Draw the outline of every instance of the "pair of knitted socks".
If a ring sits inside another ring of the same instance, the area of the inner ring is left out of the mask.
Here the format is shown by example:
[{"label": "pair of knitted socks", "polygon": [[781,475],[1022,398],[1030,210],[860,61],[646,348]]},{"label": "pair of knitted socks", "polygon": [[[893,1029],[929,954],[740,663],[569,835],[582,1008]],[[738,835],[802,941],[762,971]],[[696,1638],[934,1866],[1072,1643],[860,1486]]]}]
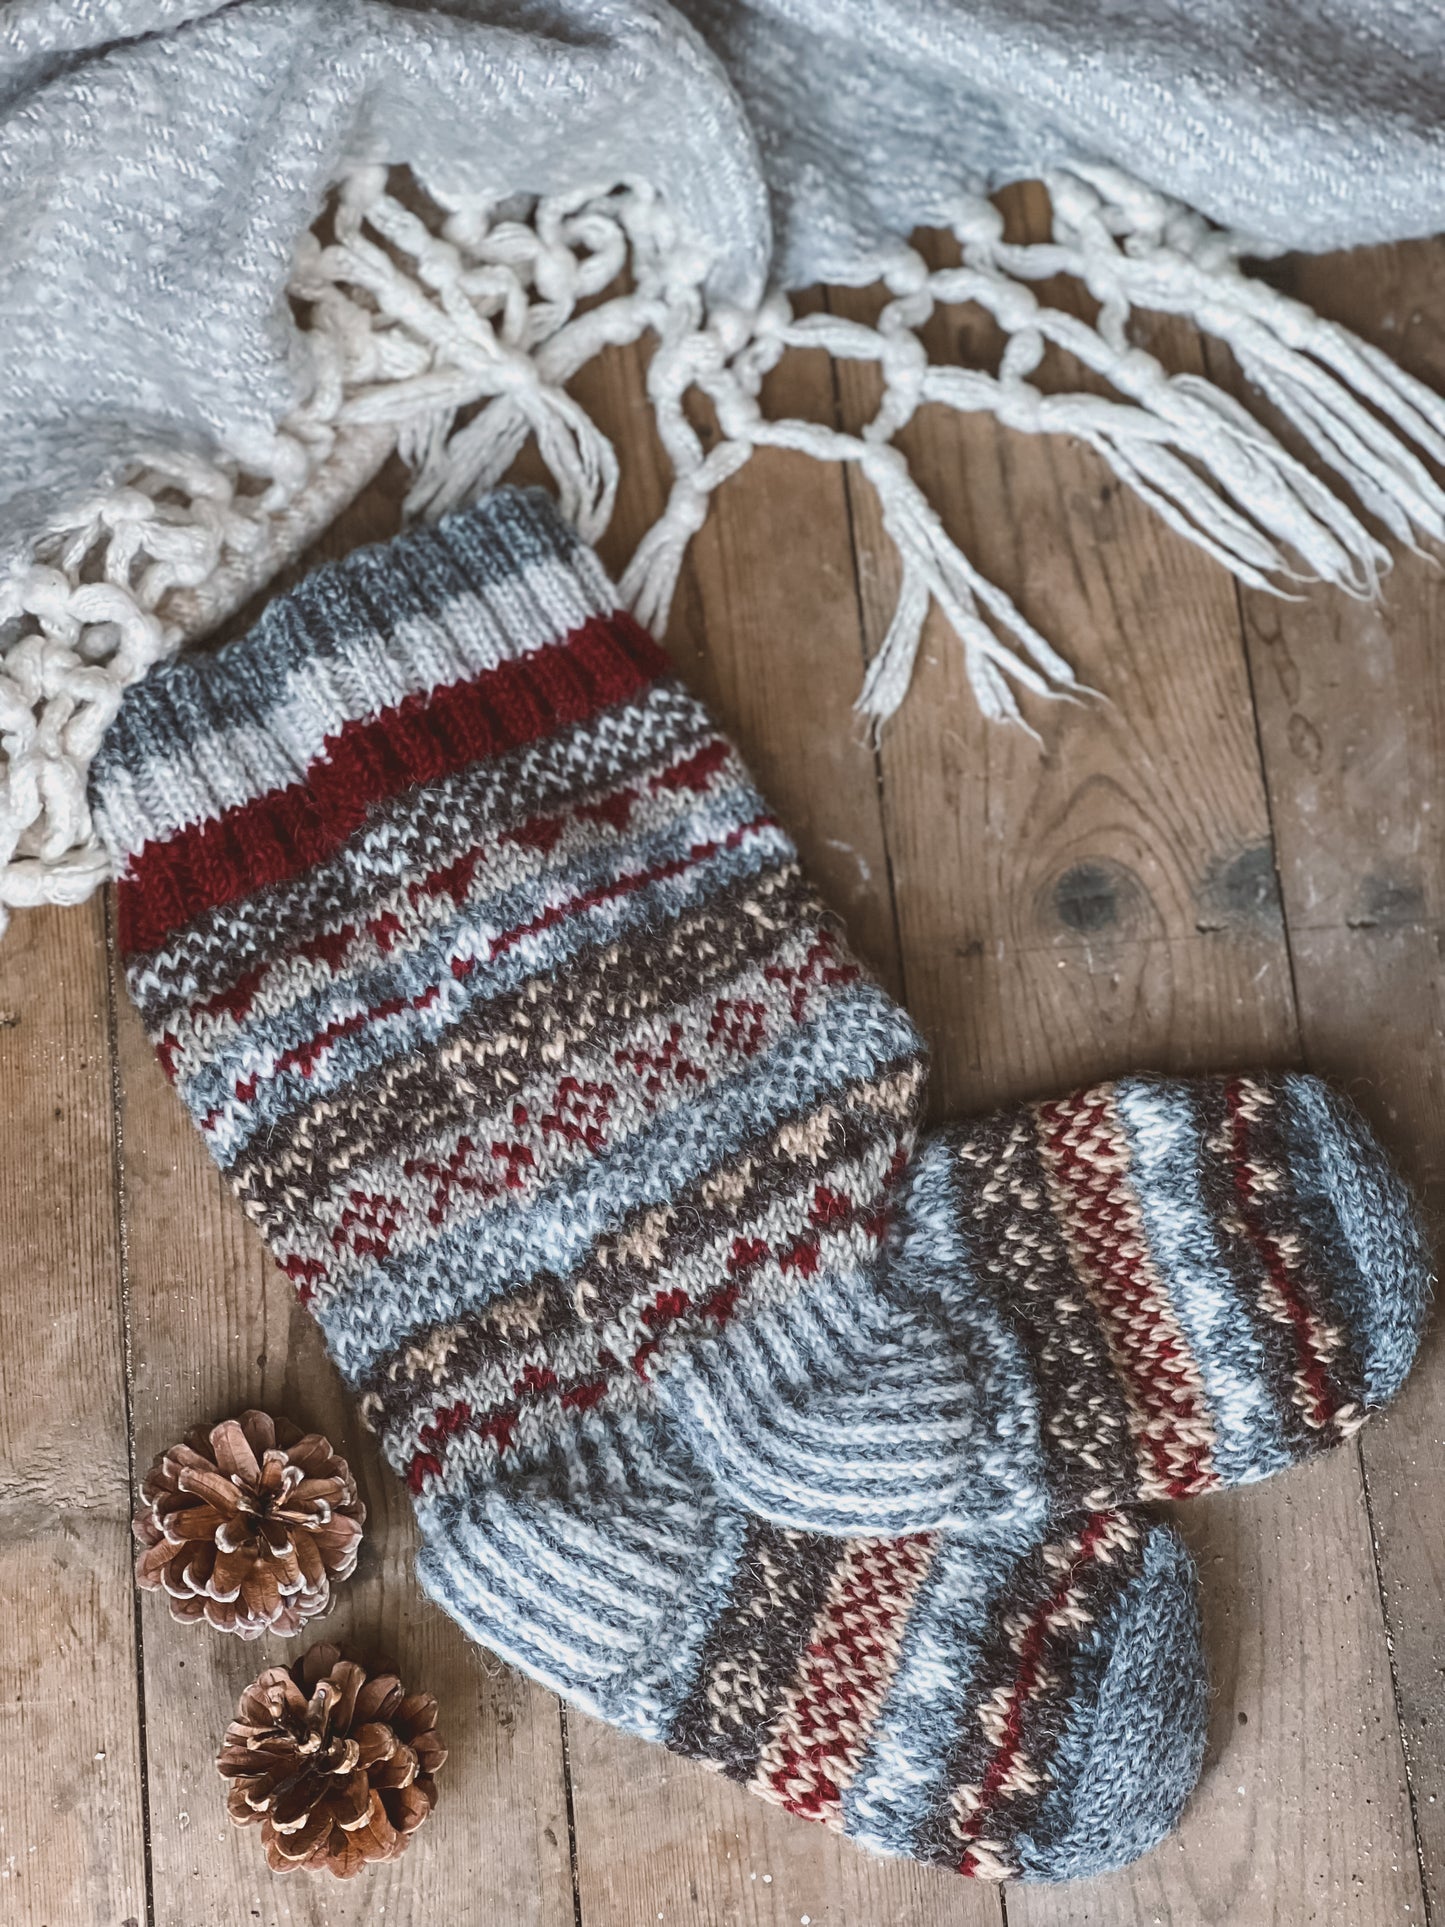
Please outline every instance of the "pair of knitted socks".
[{"label": "pair of knitted socks", "polygon": [[315,574],[218,655],[165,665],[128,693],[93,768],[94,818],[115,859],[128,982],[164,1065],[416,1498],[423,1583],[479,1639],[590,1712],[719,1768],[865,1845],[992,1877],[1060,1878],[1122,1865],[1171,1827],[1198,1773],[1206,1702],[1192,1570],[1178,1538],[1138,1506],[1260,1478],[1344,1437],[1398,1388],[1418,1342],[1428,1271],[1407,1202],[1358,1118],[1312,1078],[1134,1079],[918,1140],[924,1058],[911,1023],[854,962],[732,749],[617,602],[596,561],[540,495],[502,492],[477,509]]}]

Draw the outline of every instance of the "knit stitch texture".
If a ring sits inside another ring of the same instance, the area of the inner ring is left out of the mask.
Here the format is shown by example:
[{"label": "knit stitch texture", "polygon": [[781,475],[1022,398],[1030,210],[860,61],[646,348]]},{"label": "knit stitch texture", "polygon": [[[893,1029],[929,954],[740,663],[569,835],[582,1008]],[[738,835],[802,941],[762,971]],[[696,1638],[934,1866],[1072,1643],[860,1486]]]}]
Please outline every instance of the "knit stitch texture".
[{"label": "knit stitch texture", "polygon": [[429,1524],[419,1572],[426,1589],[481,1642],[598,1718],[708,1764],[792,1815],[830,1825],[872,1852],[915,1857],[976,1878],[1058,1880],[1107,1871],[1135,1859],[1172,1829],[1199,1775],[1208,1699],[1192,1565],[1174,1530],[1124,1510],[1074,1516],[1029,1545],[924,1533],[887,1541],[789,1532],[729,1504],[665,1427],[620,1427],[564,1492],[500,1480],[420,1509]]},{"label": "knit stitch texture", "polygon": [[502,493],[481,509],[317,572],[230,650],[162,668],[128,696],[95,764],[94,813],[123,870],[118,904],[129,981],[163,1062],[235,1190],[313,1314],[396,1468],[424,1501],[523,1463],[566,1466],[591,1414],[645,1419],[660,1403],[739,1502],[795,1529],[873,1533],[1037,1530],[1048,1514],[1184,1496],[1256,1478],[1345,1436],[1399,1385],[1418,1339],[1428,1273],[1409,1207],[1359,1120],[1314,1080],[1293,1075],[1180,1083],[1135,1079],[948,1132],[916,1159],[924,1060],[915,1029],[853,959],[740,761],[543,496]]},{"label": "knit stitch texture", "polygon": [[1134,1079],[947,1132],[916,1149],[924,1061],[913,1026],[854,961],[736,756],[542,495],[503,492],[478,509],[318,572],[218,655],[163,667],[130,692],[95,761],[92,807],[116,863],[127,980],[164,1066],[416,1498],[425,1583],[480,1639],[603,1718],[717,1764],[761,1793],[883,1851],[912,1853],[977,1874],[1056,1877],[1121,1863],[1172,1825],[1198,1769],[1204,1700],[1191,1576],[1178,1541],[1128,1508],[1258,1478],[1345,1436],[1398,1386],[1417,1344],[1427,1273],[1408,1205],[1360,1122],[1311,1078]]},{"label": "knit stitch texture", "polygon": [[[603,350],[654,342],[644,381],[671,484],[623,574],[626,606],[662,630],[685,552],[717,488],[765,446],[842,464],[875,495],[878,526],[896,552],[897,601],[859,694],[859,708],[880,722],[904,699],[931,606],[953,630],[983,715],[1021,720],[1018,694],[1078,691],[1067,657],[951,539],[897,440],[922,407],[988,413],[1014,433],[1065,435],[1249,587],[1313,576],[1370,599],[1398,543],[1445,542],[1445,401],[1376,348],[1245,268],[1263,253],[1373,243],[1436,231],[1445,173],[1445,12],[1396,0],[1305,0],[1273,10],[1237,0],[1152,0],[1083,9],[1060,0],[432,0],[10,0],[0,11],[0,709],[0,932],[13,907],[83,901],[110,873],[87,803],[87,766],[129,683],[226,620],[295,560],[394,454],[410,474],[406,513],[440,515],[495,486],[530,439],[574,524],[595,540],[613,514],[620,458],[573,388]],[[868,364],[877,407],[856,427],[770,413],[764,376],[793,348]],[[1228,391],[1155,358],[1136,314],[1173,315],[1226,348],[1240,379]],[[1049,238],[1021,242],[986,196],[1025,178],[1045,183]],[[874,317],[799,309],[787,293],[824,280],[887,291]],[[929,323],[960,303],[989,317],[957,363],[960,331]],[[918,227],[950,231],[941,260],[910,245]],[[1041,364],[1085,370],[1082,386],[1034,379]]]},{"label": "knit stitch texture", "polygon": [[700,1458],[749,1507],[791,1523],[828,1531],[1033,1530],[1057,1512],[1183,1498],[1256,1481],[1345,1440],[1400,1388],[1418,1347],[1431,1287],[1428,1254],[1410,1201],[1354,1106],[1314,1077],[1286,1073],[1184,1080],[1137,1076],[937,1133],[919,1149],[901,1183],[881,1264],[733,1323],[662,1376],[663,1391]]}]

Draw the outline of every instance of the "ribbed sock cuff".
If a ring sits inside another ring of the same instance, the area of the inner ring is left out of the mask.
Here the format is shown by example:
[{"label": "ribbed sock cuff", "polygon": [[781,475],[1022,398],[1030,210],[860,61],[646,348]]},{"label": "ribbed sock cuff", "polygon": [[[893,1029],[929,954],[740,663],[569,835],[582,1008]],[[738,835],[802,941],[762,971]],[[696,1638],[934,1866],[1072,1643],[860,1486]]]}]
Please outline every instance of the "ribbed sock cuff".
[{"label": "ribbed sock cuff", "polygon": [[131,953],[153,949],[187,918],[323,860],[362,825],[370,809],[405,789],[509,750],[636,691],[668,668],[665,658],[616,605],[616,595],[596,559],[539,491],[502,491],[468,511],[322,568],[270,606],[250,633],[209,657],[191,656],[160,667],[127,695],[92,767],[91,794],[96,827],[122,880],[122,944]]}]

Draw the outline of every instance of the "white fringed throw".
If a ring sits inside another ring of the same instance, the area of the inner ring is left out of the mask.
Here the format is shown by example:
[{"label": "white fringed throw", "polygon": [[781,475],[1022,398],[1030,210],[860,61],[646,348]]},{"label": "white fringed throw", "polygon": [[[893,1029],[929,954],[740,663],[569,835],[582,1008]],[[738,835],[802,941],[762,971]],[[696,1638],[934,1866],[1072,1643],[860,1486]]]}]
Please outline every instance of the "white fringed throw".
[{"label": "white fringed throw", "polygon": [[[925,402],[1083,439],[1172,526],[1254,587],[1311,575],[1371,597],[1389,558],[1374,528],[1408,544],[1445,537],[1445,404],[1375,350],[1242,270],[1243,256],[1425,230],[1445,184],[1427,80],[1380,50],[1384,19],[1410,55],[1395,8],[1316,6],[1319,48],[1353,59],[1360,8],[1374,21],[1377,103],[1368,165],[1309,89],[1318,61],[1216,90],[1207,131],[1182,144],[1156,53],[1116,41],[1121,94],[1089,123],[1087,68],[1099,38],[1042,3],[1007,11],[951,0],[922,6],[692,5],[711,50],[672,7],[540,4],[420,10],[365,0],[246,0],[223,9],[184,0],[93,0],[64,11],[21,0],[0,28],[0,562],[0,908],[82,900],[106,875],[86,804],[87,766],[128,682],[230,613],[283,566],[399,451],[414,472],[407,511],[434,516],[476,497],[534,440],[570,518],[590,540],[608,524],[618,481],[617,453],[568,392],[568,381],[607,345],[649,340],[648,389],[674,479],[664,514],[638,547],[621,586],[643,622],[663,626],[686,547],[718,485],[764,446],[855,464],[873,486],[903,566],[897,611],[859,700],[880,723],[905,695],[930,601],[957,631],[982,711],[1018,722],[1017,687],[1047,696],[1077,689],[1067,661],[952,543],[894,441]],[[763,414],[762,377],[794,346],[878,364],[883,399],[861,434]],[[1130,337],[1136,310],[1182,315],[1221,343],[1336,479],[1328,487],[1237,401],[1204,378],[1171,374]],[[932,365],[920,331],[941,303],[977,303],[1007,342],[996,368]],[[793,311],[786,289],[821,277],[883,284],[888,298],[873,325]],[[987,192],[1026,173],[1043,174],[1054,210],[1050,242],[1011,244]],[[1109,393],[1044,393],[1032,380],[1048,348],[1065,350]],[[932,270],[904,237],[922,221],[953,230],[959,264]],[[1033,285],[1064,274],[1098,303],[1093,323],[1042,303]],[[395,198],[387,169],[407,163],[423,184],[433,219]],[[684,409],[691,390],[709,400],[722,434],[705,450]],[[1225,227],[1117,164],[1120,149],[1227,223]],[[1236,12],[1157,0],[1136,11],[1167,22]],[[1234,130],[1253,133],[1209,178],[1200,157]],[[1215,48],[1217,81],[1231,77],[1228,35]],[[1261,132],[1291,141],[1261,161]]]}]

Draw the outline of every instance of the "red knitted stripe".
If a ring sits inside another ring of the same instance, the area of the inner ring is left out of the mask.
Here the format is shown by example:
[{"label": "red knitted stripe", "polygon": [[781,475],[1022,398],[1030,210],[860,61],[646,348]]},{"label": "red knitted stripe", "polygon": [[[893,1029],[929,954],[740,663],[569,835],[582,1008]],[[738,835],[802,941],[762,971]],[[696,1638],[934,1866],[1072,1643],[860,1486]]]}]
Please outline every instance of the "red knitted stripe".
[{"label": "red knitted stripe", "polygon": [[[754,832],[775,826],[775,819],[765,813],[730,831],[724,839],[693,845],[685,855],[641,872],[629,873],[575,897],[524,924],[490,939],[489,954],[493,959],[526,937],[660,882],[672,880],[725,851],[735,849]],[[392,998],[329,1022],[323,1029],[289,1047],[276,1058],[271,1078],[296,1070],[308,1079],[326,1050],[345,1038],[405,1012],[425,1012],[438,1002],[443,984],[438,979],[407,1000]],[[258,1073],[253,1072],[233,1084],[233,1096],[245,1106],[254,1102],[259,1086]],[[452,958],[449,974],[463,980],[474,972],[477,960],[472,955]],[[227,1112],[216,1108],[200,1121],[202,1130],[212,1130]],[[807,966],[791,973],[803,981],[817,980]],[[845,982],[858,974],[855,968]],[[824,975],[825,984],[835,979]]]},{"label": "red knitted stripe", "polygon": [[900,1659],[902,1631],[937,1547],[936,1534],[889,1541],[862,1540],[851,1543],[814,1628],[784,1712],[759,1762],[754,1788],[798,1816],[836,1826],[839,1822],[843,1794],[852,1781]]},{"label": "red knitted stripe", "polygon": [[258,797],[143,849],[132,859],[118,893],[120,943],[125,954],[152,951],[198,914],[294,876],[326,858],[363,825],[369,809],[418,784],[427,783],[584,721],[671,672],[667,658],[625,612],[593,619],[561,641],[466,680],[411,697],[368,721],[346,721],[326,743],[303,781]]},{"label": "red knitted stripe", "polygon": [[1205,1446],[1186,1440],[1185,1432],[1208,1420],[1187,1352],[1141,1243],[1136,1213],[1131,1211],[1126,1177],[1109,1162],[1088,1157],[1082,1142],[1119,1139],[1104,1101],[1091,1093],[1077,1099],[1038,1107],[1059,1174],[1068,1186],[1074,1205],[1071,1228],[1077,1253],[1088,1269],[1083,1281],[1105,1325],[1118,1370],[1127,1374],[1128,1386],[1146,1424],[1135,1436],[1135,1449],[1148,1458],[1160,1489],[1152,1496],[1179,1498],[1214,1489],[1218,1483]]},{"label": "red knitted stripe", "polygon": [[1312,1314],[1297,1289],[1291,1268],[1260,1218],[1255,1192],[1257,1174],[1251,1155],[1248,1117],[1241,1080],[1231,1080],[1225,1093],[1232,1142],[1234,1184],[1246,1230],[1265,1267],[1268,1278],[1281,1300],[1295,1343],[1299,1369],[1295,1377],[1296,1401],[1308,1424],[1319,1430],[1330,1424],[1348,1401],[1334,1391],[1325,1361],[1316,1350]]},{"label": "red knitted stripe", "polygon": [[[1048,1690],[1046,1656],[1052,1621],[1069,1600],[1085,1567],[1089,1564],[1116,1519],[1116,1514],[1093,1514],[1080,1533],[1079,1550],[1054,1592],[1035,1610],[1016,1645],[1018,1662],[1003,1714],[1001,1737],[979,1783],[980,1802],[959,1828],[960,1839],[970,1843],[979,1839],[1020,1755],[1026,1709],[1038,1689]],[[980,1864],[972,1845],[968,1845],[957,1870],[966,1877],[976,1877]]]}]

